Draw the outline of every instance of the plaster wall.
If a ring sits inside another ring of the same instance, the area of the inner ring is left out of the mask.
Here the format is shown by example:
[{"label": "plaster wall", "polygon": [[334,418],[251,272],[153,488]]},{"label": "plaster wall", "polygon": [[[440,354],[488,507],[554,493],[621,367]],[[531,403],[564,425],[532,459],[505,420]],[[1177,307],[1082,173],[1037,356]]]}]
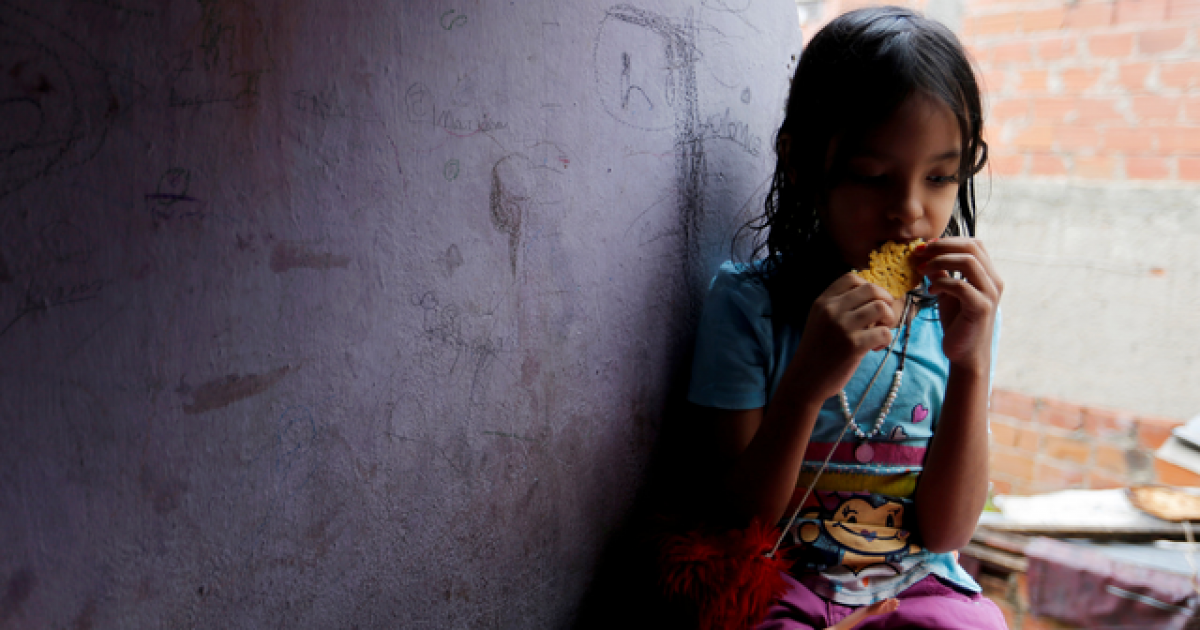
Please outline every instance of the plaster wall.
[{"label": "plaster wall", "polygon": [[744,209],[758,207],[772,161],[771,136],[779,121],[798,30],[791,0],[443,2],[225,0],[5,1],[0,12],[0,628],[417,628],[562,627],[569,623],[604,539],[630,504],[672,382],[684,368],[698,299]]},{"label": "plaster wall", "polygon": [[1002,303],[1004,323],[995,386],[1028,394],[1185,420],[1200,414],[1200,261],[1200,202],[1195,185],[1084,181],[996,177],[980,191],[980,233],[1007,284]]}]

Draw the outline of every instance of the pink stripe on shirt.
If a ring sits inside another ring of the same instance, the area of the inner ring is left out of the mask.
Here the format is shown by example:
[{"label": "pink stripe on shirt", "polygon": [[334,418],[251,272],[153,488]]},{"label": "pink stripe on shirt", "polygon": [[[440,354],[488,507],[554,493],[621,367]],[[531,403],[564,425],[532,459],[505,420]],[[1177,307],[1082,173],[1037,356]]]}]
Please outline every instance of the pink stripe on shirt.
[{"label": "pink stripe on shirt", "polygon": [[[889,442],[878,442],[872,441],[873,457],[867,464],[906,465],[922,465],[927,448],[922,447],[910,446]],[[842,463],[857,464],[861,463],[855,458],[855,450],[859,444],[843,442],[838,444],[831,461],[833,463]],[[829,443],[809,443],[804,458],[805,462],[823,462],[833,445]]]}]

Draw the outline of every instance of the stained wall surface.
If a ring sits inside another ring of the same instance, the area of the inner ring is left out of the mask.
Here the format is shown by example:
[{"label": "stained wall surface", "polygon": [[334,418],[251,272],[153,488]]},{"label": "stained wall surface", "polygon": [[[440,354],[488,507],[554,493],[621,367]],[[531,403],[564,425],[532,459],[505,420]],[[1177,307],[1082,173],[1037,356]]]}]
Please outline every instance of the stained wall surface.
[{"label": "stained wall surface", "polygon": [[371,628],[562,627],[569,623],[604,540],[631,502],[672,383],[685,365],[697,301],[742,214],[762,198],[798,31],[792,0],[648,0],[633,5],[611,2],[172,0],[0,0],[0,551],[0,628]]}]

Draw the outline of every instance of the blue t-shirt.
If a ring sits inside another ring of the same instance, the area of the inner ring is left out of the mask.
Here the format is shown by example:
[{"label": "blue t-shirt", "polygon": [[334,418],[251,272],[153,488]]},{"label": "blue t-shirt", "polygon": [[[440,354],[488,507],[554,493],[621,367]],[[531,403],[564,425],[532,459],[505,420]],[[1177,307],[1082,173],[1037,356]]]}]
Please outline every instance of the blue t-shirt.
[{"label": "blue t-shirt", "polygon": [[[949,374],[949,362],[942,351],[943,332],[935,306],[917,312],[910,328],[903,379],[894,402],[879,431],[863,441],[850,430],[837,442],[846,423],[837,396],[825,401],[819,413],[787,516],[791,515],[831,448],[834,454],[787,536],[797,577],[817,593],[839,604],[861,606],[891,597],[932,573],[968,592],[980,592],[979,586],[958,564],[952,553],[931,553],[916,543],[920,534],[905,528],[905,515],[914,513],[913,497],[928,445],[937,426]],[[745,266],[726,262],[715,275],[700,321],[688,400],[699,405],[727,409],[752,409],[766,407],[800,341],[802,331],[773,319],[768,289]],[[869,351],[844,390],[851,411],[858,406],[866,387],[883,359],[883,369],[854,418],[863,433],[871,432],[890,388],[904,343],[902,326],[892,352]],[[992,350],[995,355],[999,326],[998,316]]]}]

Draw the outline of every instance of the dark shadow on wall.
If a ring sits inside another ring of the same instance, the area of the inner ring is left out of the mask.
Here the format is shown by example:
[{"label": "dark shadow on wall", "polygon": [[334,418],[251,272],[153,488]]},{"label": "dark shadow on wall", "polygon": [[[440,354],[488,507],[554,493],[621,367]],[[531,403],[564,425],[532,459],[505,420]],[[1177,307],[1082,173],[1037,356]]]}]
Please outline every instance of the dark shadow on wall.
[{"label": "dark shadow on wall", "polygon": [[680,531],[705,520],[704,511],[713,493],[712,466],[704,466],[706,445],[702,431],[698,431],[698,409],[685,399],[690,375],[692,336],[686,342],[687,351],[676,366],[656,442],[651,453],[647,471],[629,512],[605,543],[594,574],[577,613],[573,627],[577,630],[628,628],[696,628],[696,620],[693,611],[665,601],[658,586],[657,537],[667,531]]},{"label": "dark shadow on wall", "polygon": [[[676,200],[675,247],[671,259],[678,261],[682,286],[668,286],[666,293],[680,295],[687,321],[679,324],[671,353],[669,387],[645,473],[628,513],[605,542],[592,579],[577,611],[573,626],[578,630],[625,628],[696,628],[695,614],[666,602],[659,594],[656,538],[667,531],[683,532],[706,520],[704,510],[714,493],[713,458],[707,457],[704,424],[696,408],[686,401],[696,325],[714,265],[728,258],[732,248],[749,254],[727,240],[734,234],[721,234],[731,216],[736,222],[747,208],[756,209],[761,199],[756,191],[741,208],[721,204],[728,191],[710,181],[710,164],[696,70],[702,57],[698,45],[699,26],[691,12],[677,20],[622,4],[609,10],[602,29],[643,28],[659,37],[669,75],[662,92],[671,94],[671,116],[650,124],[627,113],[630,99],[646,99],[646,92],[632,83],[630,55],[621,55],[619,98],[604,105],[618,122],[644,130],[673,128],[675,136]],[[646,300],[664,300],[662,291]]]}]

